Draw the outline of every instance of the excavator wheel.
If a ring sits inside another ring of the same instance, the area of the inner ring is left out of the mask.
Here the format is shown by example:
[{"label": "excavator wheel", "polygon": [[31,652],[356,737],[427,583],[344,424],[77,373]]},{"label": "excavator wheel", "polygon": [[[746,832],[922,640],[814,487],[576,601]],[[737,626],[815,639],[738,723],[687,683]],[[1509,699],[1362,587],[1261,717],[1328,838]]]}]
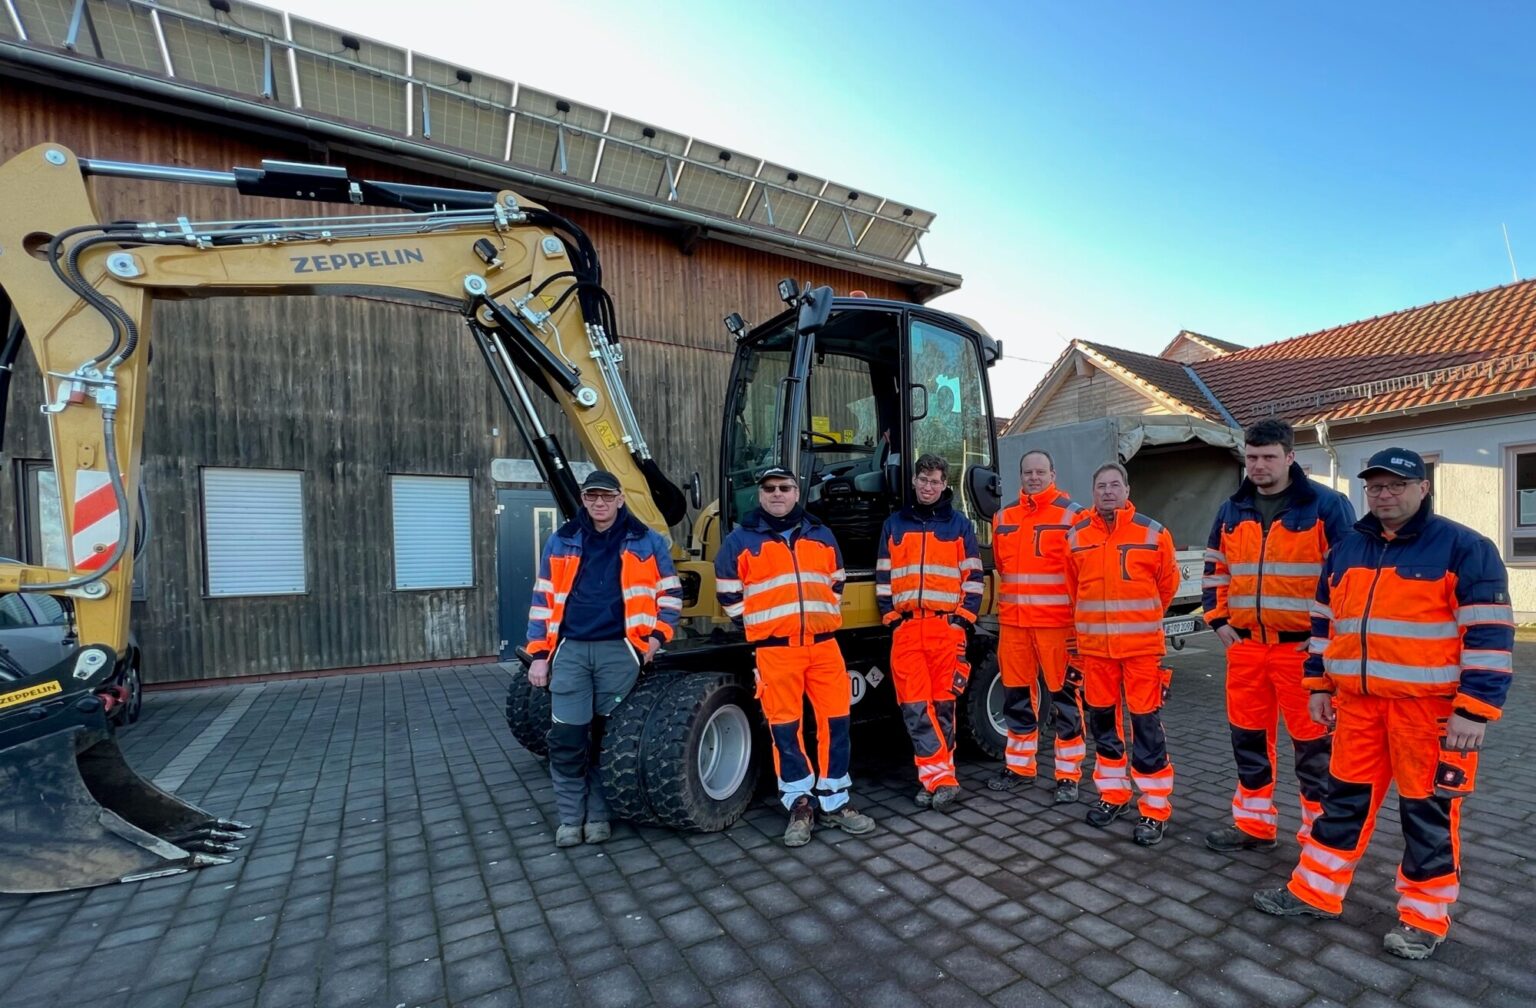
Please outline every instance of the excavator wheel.
[{"label": "excavator wheel", "polygon": [[643,746],[648,734],[648,725],[660,701],[673,681],[673,676],[653,672],[638,680],[635,686],[609,717],[604,733],[599,767],[604,793],[613,816],[640,824],[652,825],[658,821],[652,811],[645,792],[643,762]]},{"label": "excavator wheel", "polygon": [[1003,719],[1003,686],[998,658],[994,648],[975,666],[966,690],[957,704],[958,711],[957,740],[974,755],[993,760],[1003,760],[1006,746],[1006,725]]},{"label": "excavator wheel", "polygon": [[520,662],[501,662],[502,667],[510,674],[505,711],[506,720],[513,736],[523,747],[539,758],[546,758],[548,754],[547,734],[550,724],[550,697],[548,689],[535,687],[528,681],[526,669]]},{"label": "excavator wheel", "polygon": [[738,819],[753,798],[762,764],[762,747],[753,720],[756,709],[750,690],[734,675],[708,672],[680,675],[672,679],[649,721],[643,744],[644,787],[651,810],[661,825],[699,832],[715,832],[726,829]]}]

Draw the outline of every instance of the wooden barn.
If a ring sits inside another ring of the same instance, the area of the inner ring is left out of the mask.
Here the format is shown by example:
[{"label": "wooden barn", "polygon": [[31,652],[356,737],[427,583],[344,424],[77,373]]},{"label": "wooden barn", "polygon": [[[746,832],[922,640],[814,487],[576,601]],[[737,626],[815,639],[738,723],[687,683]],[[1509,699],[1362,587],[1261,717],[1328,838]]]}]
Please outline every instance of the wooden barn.
[{"label": "wooden barn", "polygon": [[[10,0],[0,12],[0,160],[49,141],[90,159],[224,170],[269,159],[345,166],[352,177],[515,192],[564,213],[591,234],[615,303],[635,408],[663,470],[679,483],[700,472],[706,501],[715,493],[719,415],[733,343],[721,320],[732,311],[760,321],[779,310],[774,284],[783,277],[920,302],[959,286],[960,277],[925,265],[918,243],[934,215],[749,155],[345,31],[237,0]],[[502,654],[520,632],[529,563],[555,515],[458,313],[373,297],[189,300],[159,307],[143,465],[150,533],[136,569],[134,623],[149,683],[469,660]],[[62,545],[37,368],[24,350],[13,385],[0,472],[5,550],[30,563]],[[341,208],[242,197],[230,189],[98,178],[92,183],[102,220],[237,220],[346,212]],[[573,453],[580,448],[552,407],[543,417]]]}]

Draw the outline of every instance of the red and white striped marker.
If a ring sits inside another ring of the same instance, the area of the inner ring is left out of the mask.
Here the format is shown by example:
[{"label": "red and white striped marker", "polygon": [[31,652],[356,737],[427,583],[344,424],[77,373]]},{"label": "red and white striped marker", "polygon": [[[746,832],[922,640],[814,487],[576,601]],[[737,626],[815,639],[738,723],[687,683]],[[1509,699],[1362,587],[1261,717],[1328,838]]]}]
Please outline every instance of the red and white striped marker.
[{"label": "red and white striped marker", "polygon": [[97,570],[106,564],[121,533],[121,517],[117,509],[115,496],[108,473],[92,470],[76,470],[72,531],[72,553],[74,569]]}]

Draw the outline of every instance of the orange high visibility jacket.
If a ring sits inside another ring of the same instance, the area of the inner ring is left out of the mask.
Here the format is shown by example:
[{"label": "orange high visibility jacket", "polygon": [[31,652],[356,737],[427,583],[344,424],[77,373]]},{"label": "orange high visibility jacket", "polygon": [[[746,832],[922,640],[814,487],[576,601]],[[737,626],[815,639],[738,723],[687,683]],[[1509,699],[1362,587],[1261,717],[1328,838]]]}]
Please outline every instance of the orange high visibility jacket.
[{"label": "orange high visibility jacket", "polygon": [[1162,616],[1176,593],[1180,579],[1172,536],[1160,523],[1140,515],[1129,502],[1115,513],[1113,528],[1094,510],[1078,521],[1068,533],[1067,585],[1074,602],[1074,623],[1079,653],[1096,657],[1119,658],[1165,654]]},{"label": "orange high visibility jacket", "polygon": [[1035,628],[1060,628],[1073,626],[1072,607],[1066,580],[1067,535],[1073,525],[1084,515],[1084,509],[1052,485],[1034,496],[1021,491],[1019,502],[995,514],[993,522],[993,548],[995,564],[1000,575],[999,620],[1004,625]]},{"label": "orange high visibility jacket", "polygon": [[1329,554],[1317,591],[1303,685],[1314,691],[1361,693],[1388,698],[1453,697],[1455,710],[1485,721],[1499,718],[1512,680],[1514,632],[1506,569],[1494,544],[1473,530],[1432,513],[1429,501],[1389,539],[1375,515],[1367,514]]},{"label": "orange high visibility jacket", "polygon": [[[664,644],[672,639],[682,607],[682,587],[664,539],[630,514],[626,507],[615,520],[623,524],[624,541],[620,551],[620,581],[622,589],[626,641],[643,652],[652,636]],[[545,544],[530,606],[526,651],[536,658],[551,656],[556,646],[568,596],[575,582],[581,559],[583,527],[580,521],[575,520],[564,523]]]},{"label": "orange high visibility jacket", "polygon": [[1236,493],[1220,507],[1207,544],[1202,592],[1206,621],[1214,629],[1226,624],[1265,643],[1306,640],[1310,635],[1310,609],[1328,550],[1351,531],[1355,512],[1345,496],[1312,481],[1294,461],[1290,467],[1290,493],[1288,501],[1266,530],[1254,502],[1257,489],[1246,478]]},{"label": "orange high visibility jacket", "polygon": [[841,598],[845,577],[840,551],[831,532],[819,521],[806,513],[786,538],[768,525],[761,509],[754,509],[745,515],[740,526],[727,536],[715,561],[717,595],[727,615],[743,627],[748,641],[807,645],[841,627]]},{"label": "orange high visibility jacket", "polygon": [[960,617],[973,625],[979,614],[984,587],[982,564],[971,520],[952,508],[953,491],[947,489],[931,509],[909,506],[886,519],[882,528],[875,575],[877,606],[885,625],[895,624],[905,615],[935,614]]}]

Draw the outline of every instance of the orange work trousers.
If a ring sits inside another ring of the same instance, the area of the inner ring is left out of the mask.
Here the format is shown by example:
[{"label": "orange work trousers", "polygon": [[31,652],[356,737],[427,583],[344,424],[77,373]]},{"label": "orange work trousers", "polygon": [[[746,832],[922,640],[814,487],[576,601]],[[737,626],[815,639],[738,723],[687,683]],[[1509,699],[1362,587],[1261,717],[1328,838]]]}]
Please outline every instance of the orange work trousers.
[{"label": "orange work trousers", "polygon": [[1004,765],[1011,772],[1030,779],[1036,776],[1039,741],[1039,717],[1043,699],[1039,690],[1041,676],[1051,701],[1055,779],[1079,781],[1085,750],[1081,694],[1077,684],[1068,681],[1068,645],[1072,628],[1029,628],[1006,625],[1000,626],[998,656],[1004,695],[1004,718],[1007,733]]},{"label": "orange work trousers", "polygon": [[[851,686],[838,642],[829,639],[806,645],[759,646],[756,650],[757,694],[773,739],[775,765],[781,801],[788,810],[800,796],[814,795],[823,811],[834,811],[847,803],[852,780],[849,775]],[[817,774],[806,752],[801,722],[807,697],[816,718]]]},{"label": "orange work trousers", "polygon": [[[1084,697],[1088,722],[1095,746],[1094,784],[1102,800],[1118,806],[1132,800],[1132,785],[1142,793],[1137,806],[1141,816],[1163,821],[1170,819],[1174,774],[1159,713],[1162,703],[1164,676],[1158,655],[1148,655],[1117,659],[1083,655],[1079,657],[1084,676]],[[1122,694],[1132,725],[1132,747],[1128,757],[1123,727]]]},{"label": "orange work trousers", "polygon": [[904,619],[893,632],[891,660],[893,683],[901,713],[913,746],[919,784],[930,793],[942,785],[958,786],[954,765],[956,677],[969,678],[965,631],[949,622],[947,615],[926,614]]},{"label": "orange work trousers", "polygon": [[[1342,693],[1334,697],[1336,719],[1328,788],[1322,800],[1322,812],[1302,846],[1300,858],[1288,886],[1292,893],[1309,904],[1331,913],[1339,913],[1355,870],[1369,842],[1379,808],[1390,786],[1395,782],[1405,848],[1397,874],[1398,912],[1401,922],[1444,937],[1450,926],[1450,909],[1459,894],[1459,798],[1435,795],[1436,769],[1446,757],[1441,744],[1453,704],[1451,697],[1390,698]],[[1468,789],[1475,777],[1476,755],[1449,757],[1464,771]]]},{"label": "orange work trousers", "polygon": [[1282,717],[1292,742],[1300,795],[1301,817],[1297,838],[1304,841],[1321,810],[1320,799],[1325,788],[1331,740],[1325,727],[1312,721],[1308,712],[1309,691],[1301,685],[1306,643],[1284,642],[1269,644],[1246,638],[1228,648],[1226,697],[1229,722],[1238,779],[1231,806],[1235,826],[1245,834],[1270,841],[1277,837],[1279,813],[1273,799],[1276,774],[1276,751],[1279,721]]}]

